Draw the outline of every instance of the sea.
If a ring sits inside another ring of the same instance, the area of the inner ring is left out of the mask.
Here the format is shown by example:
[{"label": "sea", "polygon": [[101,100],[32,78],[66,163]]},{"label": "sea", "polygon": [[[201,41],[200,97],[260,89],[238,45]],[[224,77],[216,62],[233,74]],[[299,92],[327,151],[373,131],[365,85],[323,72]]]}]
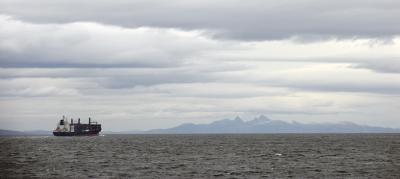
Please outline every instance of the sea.
[{"label": "sea", "polygon": [[350,178],[400,178],[400,134],[234,134],[152,135],[141,135],[104,135],[88,137],[64,137],[44,136],[0,137],[0,178]]}]

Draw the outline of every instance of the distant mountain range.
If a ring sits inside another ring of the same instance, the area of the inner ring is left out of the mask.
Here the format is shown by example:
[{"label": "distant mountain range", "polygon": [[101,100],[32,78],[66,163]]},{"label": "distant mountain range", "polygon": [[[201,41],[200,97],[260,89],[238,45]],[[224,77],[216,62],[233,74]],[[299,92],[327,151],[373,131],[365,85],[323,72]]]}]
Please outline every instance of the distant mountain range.
[{"label": "distant mountain range", "polygon": [[196,133],[399,133],[400,129],[367,126],[359,125],[352,123],[348,122],[334,123],[320,123],[310,124],[294,122],[291,123],[283,121],[277,120],[272,120],[265,116],[262,115],[250,121],[244,121],[238,117],[233,120],[227,119],[216,121],[212,123],[208,124],[196,124],[188,123],[180,125],[176,127],[165,129],[160,129],[150,130],[145,133],[158,133],[162,134],[175,133],[185,133],[189,134]]},{"label": "distant mountain range", "polygon": [[[265,116],[262,115],[250,121],[244,121],[238,117],[232,120],[228,119],[219,120],[208,124],[200,124],[186,123],[175,127],[164,129],[156,129],[145,131],[128,131],[120,132],[104,131],[103,134],[198,134],[213,133],[217,134],[228,133],[400,133],[400,129],[389,128],[358,125],[350,122],[330,123],[314,123],[310,124],[295,122],[287,122],[279,120],[272,120]],[[35,131],[24,131],[24,132],[8,130],[0,130],[0,136],[21,136],[44,135],[52,135],[52,131],[43,131],[39,130]]]}]

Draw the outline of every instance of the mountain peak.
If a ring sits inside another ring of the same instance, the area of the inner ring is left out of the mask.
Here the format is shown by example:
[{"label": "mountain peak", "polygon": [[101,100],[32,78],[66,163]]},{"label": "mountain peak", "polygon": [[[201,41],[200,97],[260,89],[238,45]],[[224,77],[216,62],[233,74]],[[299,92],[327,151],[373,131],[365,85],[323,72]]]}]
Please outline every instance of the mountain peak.
[{"label": "mountain peak", "polygon": [[234,119],[225,119],[212,122],[212,124],[242,124],[243,122],[243,120],[239,117],[238,116]]},{"label": "mountain peak", "polygon": [[271,121],[272,120],[267,117],[263,115],[258,116],[260,117],[256,117],[252,120],[247,123],[254,125],[265,124],[271,122]]},{"label": "mountain peak", "polygon": [[236,116],[234,120],[237,121],[242,121],[242,119],[238,116]]},{"label": "mountain peak", "polygon": [[257,119],[257,116],[255,119],[264,121],[268,121],[272,120],[270,119],[264,115],[260,115]]}]

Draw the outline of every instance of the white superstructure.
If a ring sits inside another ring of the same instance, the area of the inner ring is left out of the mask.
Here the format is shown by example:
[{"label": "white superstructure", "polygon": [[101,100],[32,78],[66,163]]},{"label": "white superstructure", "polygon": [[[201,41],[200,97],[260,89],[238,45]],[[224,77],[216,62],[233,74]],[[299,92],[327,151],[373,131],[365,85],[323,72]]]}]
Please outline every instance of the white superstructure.
[{"label": "white superstructure", "polygon": [[53,131],[64,132],[69,132],[70,130],[70,124],[69,124],[67,119],[64,115],[61,121],[60,119],[60,122],[57,124],[57,128]]}]

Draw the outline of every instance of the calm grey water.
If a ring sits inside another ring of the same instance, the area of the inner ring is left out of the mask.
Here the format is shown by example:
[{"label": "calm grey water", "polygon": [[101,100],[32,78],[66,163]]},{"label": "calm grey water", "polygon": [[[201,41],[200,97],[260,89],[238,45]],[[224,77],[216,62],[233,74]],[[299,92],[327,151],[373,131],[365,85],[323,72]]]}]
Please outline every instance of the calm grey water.
[{"label": "calm grey water", "polygon": [[258,135],[111,135],[92,137],[5,137],[0,138],[0,178],[86,178],[90,177],[99,178],[259,178],[372,178],[400,178],[400,134],[340,134],[334,135],[306,134],[302,135],[294,134],[262,134]]}]

